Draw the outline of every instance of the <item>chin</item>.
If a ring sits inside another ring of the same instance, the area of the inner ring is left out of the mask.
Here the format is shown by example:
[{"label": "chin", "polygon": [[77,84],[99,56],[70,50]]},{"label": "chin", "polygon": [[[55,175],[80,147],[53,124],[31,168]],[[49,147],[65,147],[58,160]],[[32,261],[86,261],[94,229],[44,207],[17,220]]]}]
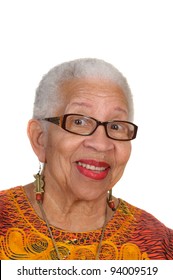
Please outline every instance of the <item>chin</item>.
[{"label": "chin", "polygon": [[101,186],[100,184],[98,187],[98,183],[96,187],[95,181],[93,185],[93,182],[92,182],[85,184],[80,184],[78,181],[78,185],[80,186],[80,190],[78,187],[75,191],[75,188],[73,188],[73,193],[77,199],[78,200],[91,201],[99,199],[100,196],[102,196],[107,193],[108,189],[109,188],[105,188],[105,184]]}]

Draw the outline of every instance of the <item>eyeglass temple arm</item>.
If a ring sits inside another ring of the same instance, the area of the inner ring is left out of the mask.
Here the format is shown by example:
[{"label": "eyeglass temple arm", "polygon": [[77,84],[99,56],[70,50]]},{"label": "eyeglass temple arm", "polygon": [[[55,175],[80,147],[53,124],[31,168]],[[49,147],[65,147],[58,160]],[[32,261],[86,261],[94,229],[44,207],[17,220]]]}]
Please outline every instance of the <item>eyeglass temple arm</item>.
[{"label": "eyeglass temple arm", "polygon": [[51,118],[44,118],[44,120],[51,122],[58,125],[60,124],[60,117],[53,117]]}]

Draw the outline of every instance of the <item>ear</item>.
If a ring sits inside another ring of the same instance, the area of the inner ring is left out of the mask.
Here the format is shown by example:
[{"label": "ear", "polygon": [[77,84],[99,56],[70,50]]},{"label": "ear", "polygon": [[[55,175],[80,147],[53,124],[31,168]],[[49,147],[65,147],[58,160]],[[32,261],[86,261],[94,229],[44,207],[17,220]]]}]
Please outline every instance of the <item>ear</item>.
[{"label": "ear", "polygon": [[28,123],[27,132],[31,145],[40,162],[44,163],[45,161],[45,156],[46,138],[46,133],[43,128],[41,122],[35,119],[31,119]]}]

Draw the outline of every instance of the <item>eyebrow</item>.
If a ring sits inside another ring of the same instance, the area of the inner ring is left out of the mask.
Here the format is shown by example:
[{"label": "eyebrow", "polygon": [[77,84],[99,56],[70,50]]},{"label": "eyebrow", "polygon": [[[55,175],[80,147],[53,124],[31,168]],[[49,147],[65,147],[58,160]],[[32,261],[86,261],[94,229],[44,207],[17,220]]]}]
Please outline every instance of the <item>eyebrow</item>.
[{"label": "eyebrow", "polygon": [[72,105],[83,106],[91,108],[93,106],[85,102],[75,102],[73,103],[72,104]]},{"label": "eyebrow", "polygon": [[[92,107],[92,105],[85,102],[79,102],[75,101],[77,102],[72,103],[72,105],[82,106],[90,108]],[[127,114],[128,112],[124,109],[123,109],[120,107],[115,107],[114,110],[117,111],[122,112]]]}]

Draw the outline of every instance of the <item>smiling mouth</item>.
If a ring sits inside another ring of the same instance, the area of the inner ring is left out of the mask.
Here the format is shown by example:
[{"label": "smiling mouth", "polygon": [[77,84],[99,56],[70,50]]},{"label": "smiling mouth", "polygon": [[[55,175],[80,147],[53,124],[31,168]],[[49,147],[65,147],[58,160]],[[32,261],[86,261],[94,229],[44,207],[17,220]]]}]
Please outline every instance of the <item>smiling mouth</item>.
[{"label": "smiling mouth", "polygon": [[104,167],[100,167],[88,164],[83,163],[81,162],[77,162],[78,165],[83,167],[89,170],[96,171],[100,172],[105,170],[108,168]]},{"label": "smiling mouth", "polygon": [[93,160],[79,160],[81,161],[77,161],[76,164],[78,171],[83,175],[92,179],[97,180],[101,180],[105,178],[107,176],[111,166],[104,162],[100,162]]}]

